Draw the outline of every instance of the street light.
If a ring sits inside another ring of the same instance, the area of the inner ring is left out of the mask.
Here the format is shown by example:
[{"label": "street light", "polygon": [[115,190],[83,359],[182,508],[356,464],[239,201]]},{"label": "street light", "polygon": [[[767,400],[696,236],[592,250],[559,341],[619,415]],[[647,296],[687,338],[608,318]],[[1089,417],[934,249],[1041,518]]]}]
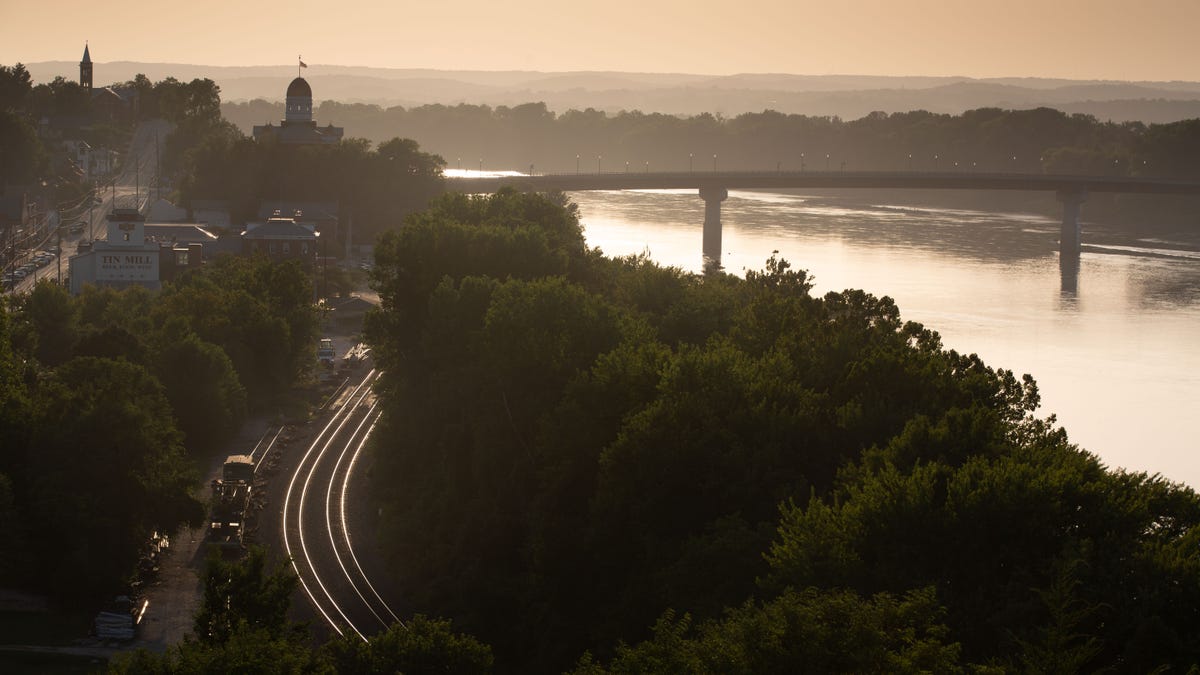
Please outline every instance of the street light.
[{"label": "street light", "polygon": [[714,174],[717,170],[717,154],[713,153],[713,168]]},{"label": "street light", "polygon": [[597,159],[597,174],[599,175],[601,172],[601,164],[602,156],[598,154]]},{"label": "street light", "polygon": [[629,161],[626,161],[625,164],[625,173],[629,173]]},{"label": "street light", "polygon": [[910,152],[908,155],[908,169],[911,173],[912,168],[912,164],[913,156]]},{"label": "street light", "polygon": [[578,153],[576,156],[576,170],[577,176],[580,172],[580,156]]},{"label": "street light", "polygon": [[649,167],[649,161],[646,161],[645,164],[645,173],[647,173],[648,175]]},{"label": "street light", "polygon": [[689,153],[689,173],[693,172],[693,163],[694,153]]},{"label": "street light", "polygon": [[829,169],[830,154],[827,153],[825,156],[826,161],[825,166],[825,170],[828,171]]},{"label": "street light", "polygon": [[800,155],[801,160],[800,167],[802,173],[804,172],[806,167],[805,160],[805,153],[801,152]]},{"label": "street light", "polygon": [[479,168],[479,172],[482,173],[482,158],[480,158],[478,164]]}]

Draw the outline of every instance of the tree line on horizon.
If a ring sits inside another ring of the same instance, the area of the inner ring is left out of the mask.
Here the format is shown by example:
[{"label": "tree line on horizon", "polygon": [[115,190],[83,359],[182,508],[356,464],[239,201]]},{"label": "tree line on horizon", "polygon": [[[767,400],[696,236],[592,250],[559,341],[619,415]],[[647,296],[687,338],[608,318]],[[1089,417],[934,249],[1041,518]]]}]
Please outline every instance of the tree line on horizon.
[{"label": "tree line on horizon", "polygon": [[[981,108],[955,115],[918,110],[894,113],[875,112],[856,120],[769,111],[727,117],[705,113],[688,117],[632,110],[609,114],[592,108],[554,113],[541,101],[509,106],[427,104],[410,107],[324,101],[315,110],[315,117],[345,127],[350,135],[377,143],[396,136],[412,138],[447,161],[448,168],[512,170],[569,173],[621,172],[662,171],[712,171],[714,154],[718,170],[884,170],[1012,172],[1200,177],[1200,119],[1160,124],[1102,122],[1090,114],[1069,114],[1048,107],[1020,110]],[[282,116],[283,104],[260,100],[221,104],[223,116],[242,129]]]}]

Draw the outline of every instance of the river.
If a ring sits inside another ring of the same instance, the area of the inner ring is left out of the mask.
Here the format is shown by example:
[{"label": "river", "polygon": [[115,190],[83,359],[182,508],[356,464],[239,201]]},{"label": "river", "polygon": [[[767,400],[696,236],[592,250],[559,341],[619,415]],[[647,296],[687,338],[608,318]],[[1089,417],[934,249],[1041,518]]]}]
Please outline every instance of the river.
[{"label": "river", "polygon": [[[1084,248],[1076,281],[1062,277],[1058,263],[1058,220],[1036,213],[937,208],[895,204],[865,192],[815,194],[732,191],[723,205],[723,267],[734,274],[761,268],[773,251],[813,277],[815,294],[855,287],[894,298],[906,320],[915,320],[940,333],[947,348],[979,354],[988,365],[1034,375],[1042,396],[1041,416],[1055,414],[1073,442],[1099,456],[1109,467],[1156,473],[1193,487],[1200,486],[1200,461],[1195,424],[1200,408],[1200,232],[1149,236],[1090,226],[1084,209]],[[579,208],[587,242],[610,255],[645,253],[660,264],[700,272],[703,201],[692,191],[570,192]]]}]

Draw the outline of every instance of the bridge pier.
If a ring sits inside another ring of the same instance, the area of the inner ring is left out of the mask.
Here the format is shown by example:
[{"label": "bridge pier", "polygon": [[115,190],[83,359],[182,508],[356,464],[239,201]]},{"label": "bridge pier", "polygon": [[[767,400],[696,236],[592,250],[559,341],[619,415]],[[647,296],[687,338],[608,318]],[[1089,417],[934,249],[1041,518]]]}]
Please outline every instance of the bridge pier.
[{"label": "bridge pier", "polygon": [[720,267],[722,255],[722,239],[721,204],[728,196],[728,190],[723,187],[700,187],[699,194],[705,202],[705,215],[703,229],[703,240],[702,249],[706,269],[712,266]]},{"label": "bridge pier", "polygon": [[1057,198],[1063,205],[1063,217],[1060,236],[1060,259],[1077,261],[1081,252],[1082,234],[1079,218],[1082,204],[1087,198],[1087,193],[1085,189],[1077,190],[1061,190],[1057,192]]}]

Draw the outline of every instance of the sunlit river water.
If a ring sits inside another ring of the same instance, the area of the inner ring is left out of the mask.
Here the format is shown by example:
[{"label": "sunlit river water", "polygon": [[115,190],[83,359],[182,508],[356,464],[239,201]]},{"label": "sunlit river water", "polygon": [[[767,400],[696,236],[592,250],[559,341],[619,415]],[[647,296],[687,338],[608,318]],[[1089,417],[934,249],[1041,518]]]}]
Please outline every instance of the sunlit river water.
[{"label": "sunlit river water", "polygon": [[[1155,238],[1089,228],[1085,207],[1083,252],[1075,291],[1064,290],[1057,254],[1058,220],[1039,215],[889,205],[865,195],[823,195],[732,191],[722,210],[725,270],[740,275],[747,269],[761,269],[773,251],[813,277],[817,294],[853,287],[894,298],[905,319],[918,321],[940,333],[946,347],[979,354],[988,365],[1034,375],[1042,395],[1041,415],[1056,414],[1073,442],[1095,453],[1110,466],[1159,474],[1200,487],[1200,460],[1196,426],[1200,405],[1200,233]],[[694,191],[571,192],[579,208],[588,243],[613,256],[647,252],[659,264],[700,271],[703,204]]]}]

